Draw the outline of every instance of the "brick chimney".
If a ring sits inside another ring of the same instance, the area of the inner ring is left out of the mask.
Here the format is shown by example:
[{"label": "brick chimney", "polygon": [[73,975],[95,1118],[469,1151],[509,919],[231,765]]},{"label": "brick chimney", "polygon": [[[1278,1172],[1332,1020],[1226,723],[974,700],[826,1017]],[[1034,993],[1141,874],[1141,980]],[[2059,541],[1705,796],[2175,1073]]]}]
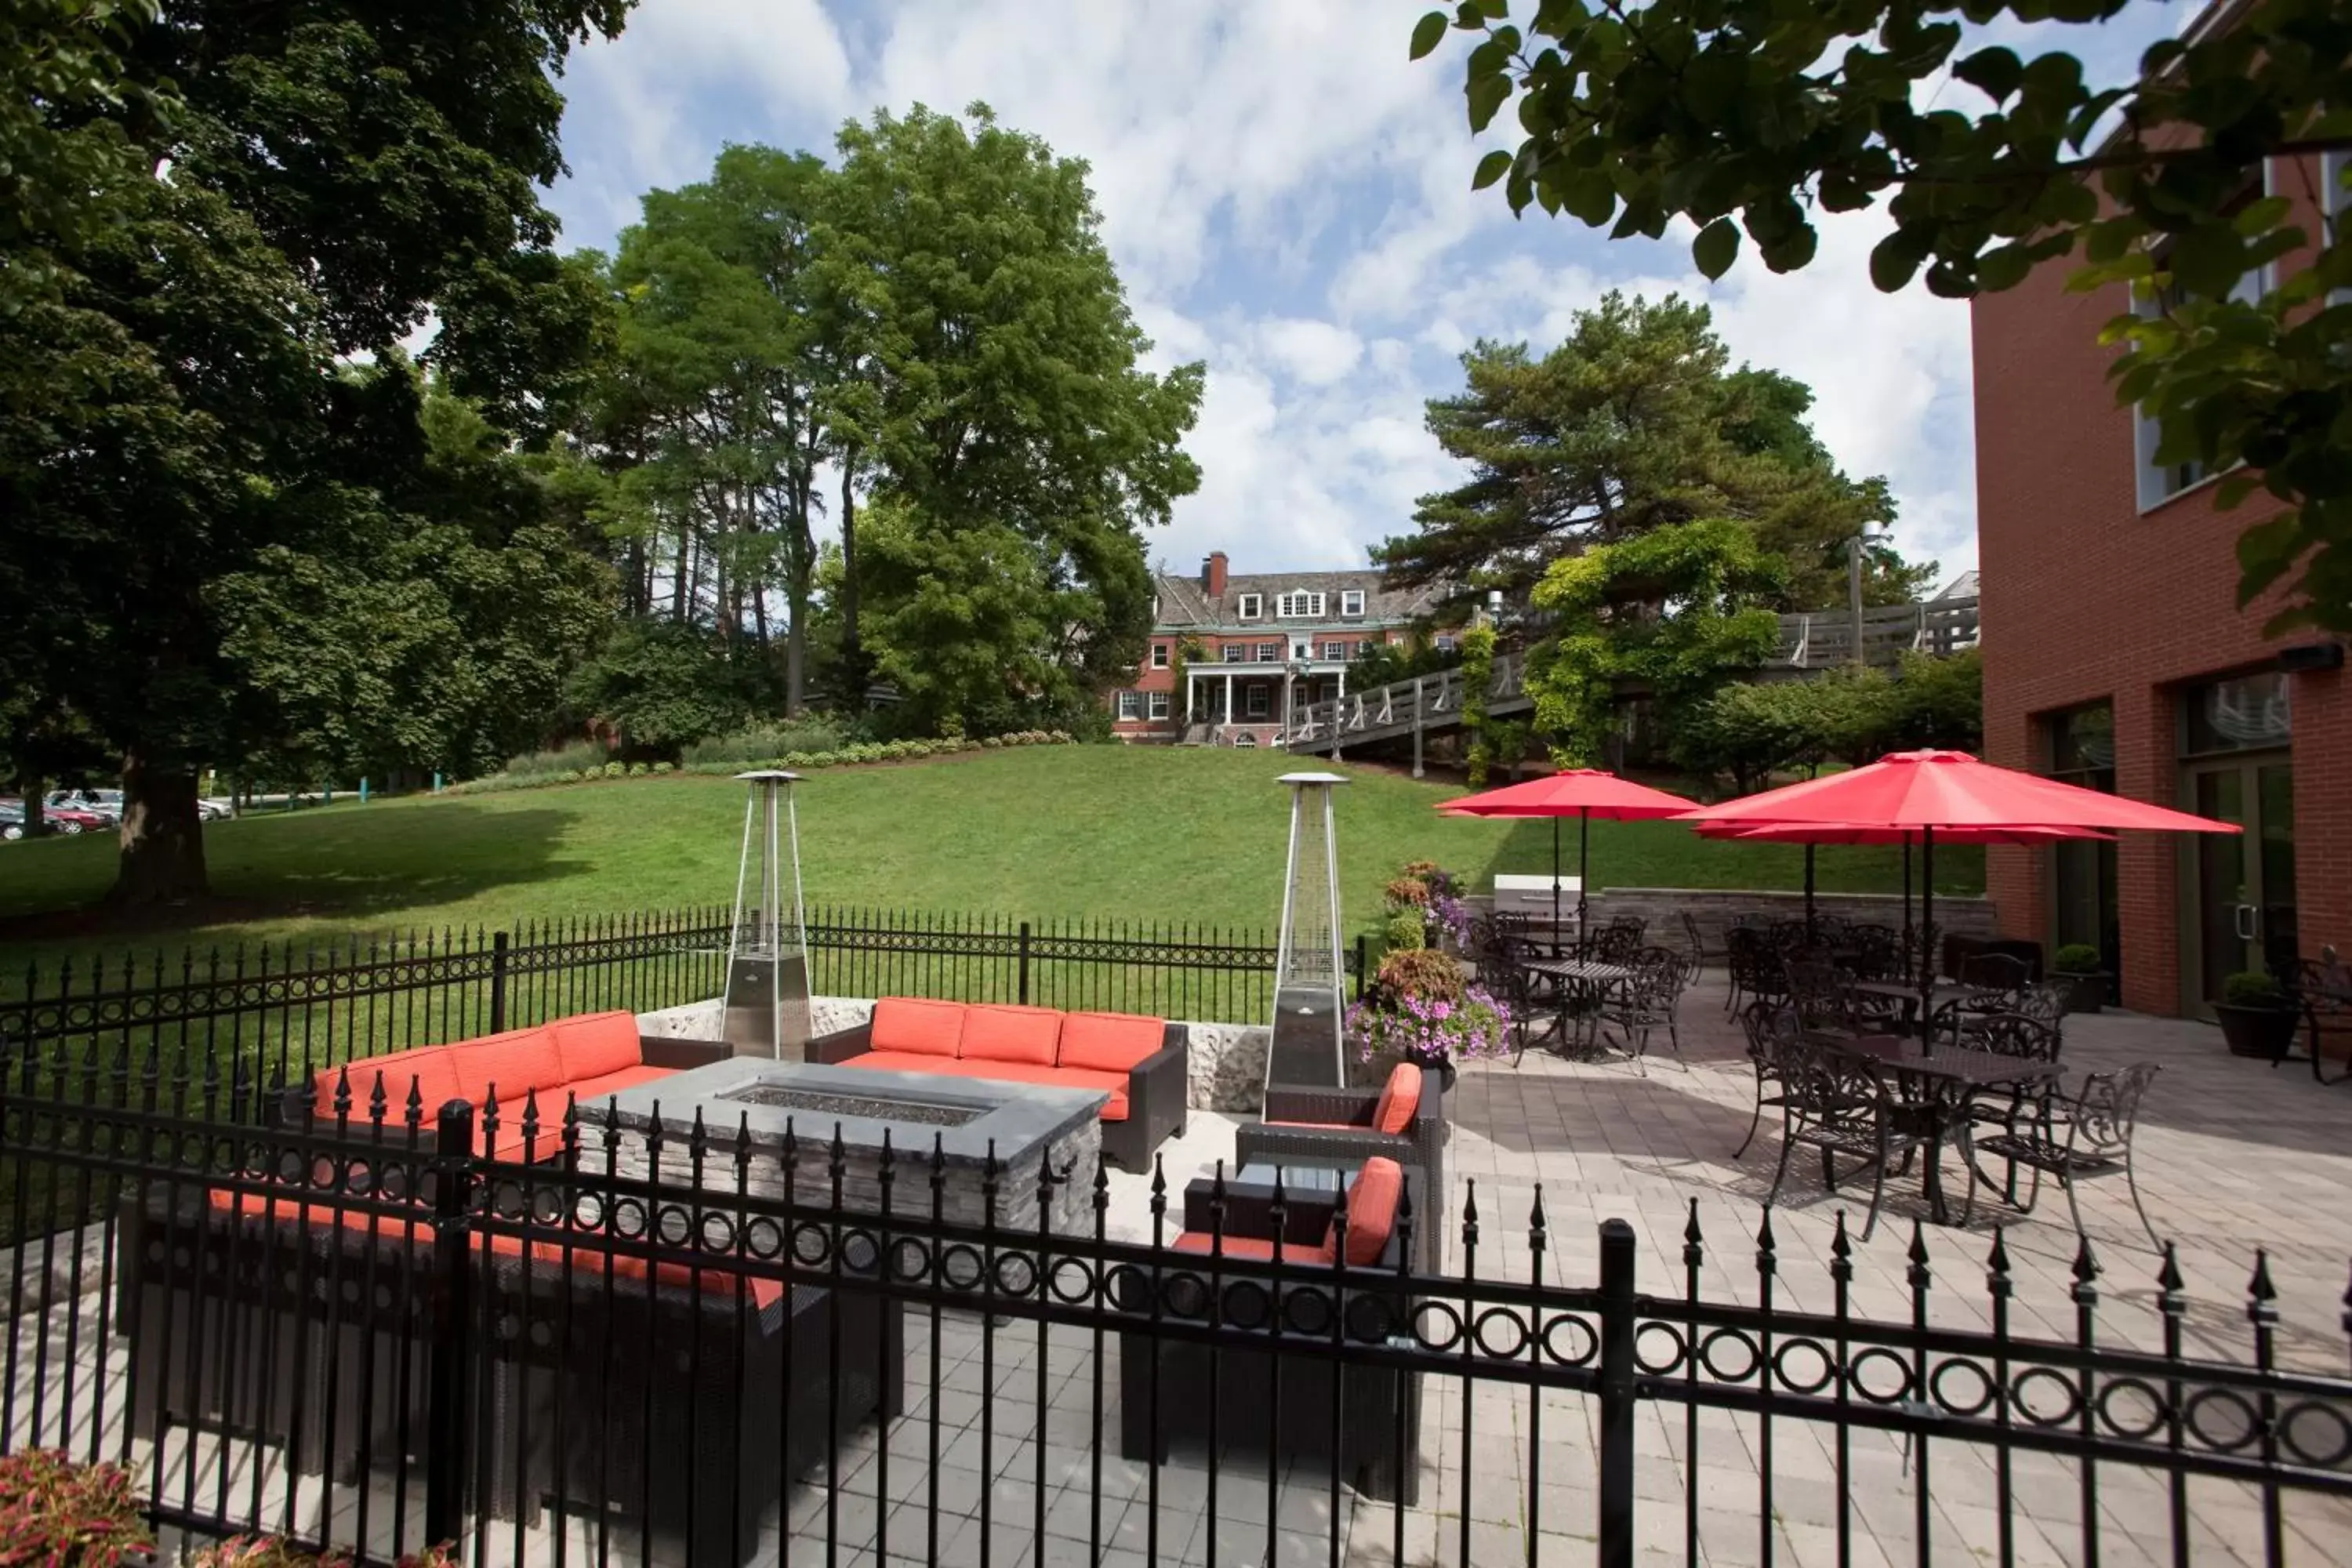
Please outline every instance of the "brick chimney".
[{"label": "brick chimney", "polygon": [[1204,594],[1213,604],[1221,599],[1226,589],[1228,574],[1228,557],[1224,552],[1219,551],[1209,553],[1202,563],[1201,583]]}]

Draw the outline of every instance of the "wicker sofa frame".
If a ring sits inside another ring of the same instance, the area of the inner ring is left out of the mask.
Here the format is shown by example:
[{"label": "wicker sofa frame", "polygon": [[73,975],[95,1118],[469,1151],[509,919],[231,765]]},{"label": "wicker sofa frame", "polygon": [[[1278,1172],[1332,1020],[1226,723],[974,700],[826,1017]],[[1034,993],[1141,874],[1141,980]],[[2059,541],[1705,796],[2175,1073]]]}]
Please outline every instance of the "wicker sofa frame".
[{"label": "wicker sofa frame", "polygon": [[1370,1158],[1386,1156],[1418,1174],[1412,1186],[1414,1205],[1416,1267],[1431,1272],[1441,1268],[1444,1238],[1445,1149],[1448,1133],[1440,1075],[1424,1070],[1417,1111],[1403,1134],[1384,1133],[1373,1127],[1373,1116],[1382,1091],[1381,1085],[1358,1089],[1283,1085],[1269,1086],[1265,1095],[1265,1121],[1236,1128],[1236,1163],[1336,1169],[1353,1173]]},{"label": "wicker sofa frame", "polygon": [[[1252,1351],[1146,1330],[1120,1333],[1121,1452],[1125,1458],[1164,1464],[1173,1451],[1198,1452],[1214,1445],[1263,1454],[1272,1423],[1277,1452],[1268,1462],[1330,1458],[1333,1402],[1339,1407],[1339,1465],[1342,1477],[1367,1497],[1411,1507],[1418,1498],[1422,1391],[1419,1371],[1304,1353]],[[1177,1255],[1156,1280],[1139,1269],[1120,1277],[1119,1308],[1140,1318],[1159,1310],[1160,1318],[1210,1320],[1212,1275],[1219,1279],[1226,1300],[1216,1305],[1214,1321],[1226,1323],[1262,1321],[1266,1308],[1265,1265],[1221,1265],[1206,1254]],[[1286,1277],[1280,1291],[1286,1303],[1307,1292],[1330,1297],[1334,1277],[1343,1278],[1344,1309],[1358,1324],[1370,1313],[1391,1325],[1412,1321],[1401,1231],[1392,1230],[1375,1263],[1337,1270],[1299,1258],[1292,1270],[1314,1269],[1319,1278]],[[1302,1196],[1289,1206],[1288,1218],[1311,1206],[1326,1225],[1337,1207],[1334,1196]],[[1190,1289],[1166,1277],[1185,1274],[1199,1281],[1200,1310],[1190,1314],[1174,1309]],[[1422,1173],[1406,1166],[1407,1193],[1417,1194],[1425,1186]],[[1213,1389],[1216,1431],[1210,1430]]]},{"label": "wicker sofa frame", "polygon": [[[1105,1158],[1131,1173],[1149,1170],[1154,1152],[1170,1138],[1181,1136],[1186,1127],[1190,1089],[1187,1027],[1180,1022],[1165,1022],[1161,1048],[1129,1069],[1129,1114],[1125,1120],[1100,1121],[1101,1150]],[[872,1053],[871,1019],[859,1025],[810,1040],[805,1060],[830,1065],[855,1065],[856,1058]]]}]

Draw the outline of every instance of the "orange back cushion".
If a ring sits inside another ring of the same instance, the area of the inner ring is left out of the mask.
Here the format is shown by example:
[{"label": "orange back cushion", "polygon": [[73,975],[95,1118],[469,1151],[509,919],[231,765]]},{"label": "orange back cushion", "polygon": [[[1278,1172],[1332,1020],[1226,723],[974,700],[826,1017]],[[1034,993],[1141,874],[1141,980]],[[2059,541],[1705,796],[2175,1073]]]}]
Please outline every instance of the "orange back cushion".
[{"label": "orange back cushion", "polygon": [[1058,1061],[1059,1066],[1098,1071],[1127,1072],[1162,1047],[1165,1027],[1163,1020],[1114,1013],[1074,1012],[1067,1015],[1062,1024]]},{"label": "orange back cushion", "polygon": [[1063,1017],[1057,1010],[1032,1006],[986,1005],[971,1006],[965,1012],[959,1052],[963,1058],[1054,1066]]},{"label": "orange back cushion", "polygon": [[551,1026],[561,1066],[561,1082],[567,1084],[587,1081],[641,1065],[641,1046],[635,1015],[625,1011],[611,1011],[561,1019]]},{"label": "orange back cushion", "polygon": [[486,1100],[494,1089],[502,1107],[520,1108],[530,1091],[553,1089],[564,1081],[563,1068],[552,1028],[543,1026],[481,1037],[452,1047],[462,1091],[478,1106]]},{"label": "orange back cushion", "polygon": [[[1346,1262],[1358,1268],[1377,1265],[1393,1230],[1403,1184],[1402,1169],[1396,1161],[1381,1156],[1370,1159],[1349,1189]],[[1337,1215],[1326,1243],[1327,1249],[1336,1247],[1339,1241]]]},{"label": "orange back cushion", "polygon": [[1419,1110],[1423,1089],[1423,1070],[1413,1063],[1400,1063],[1393,1069],[1374,1110],[1373,1125],[1380,1132],[1401,1135],[1407,1131]]},{"label": "orange back cushion", "polygon": [[877,1001],[873,1014],[870,1048],[876,1052],[888,1051],[951,1058],[958,1055],[967,1009],[963,1004],[908,998],[885,998]]},{"label": "orange back cushion", "polygon": [[[452,1099],[471,1099],[461,1087],[453,1047],[435,1047],[353,1061],[348,1068],[351,1121],[355,1123],[369,1121],[376,1083],[381,1076],[385,1098],[385,1124],[405,1126],[409,1096],[413,1085],[422,1104],[422,1123],[429,1136],[441,1107]],[[344,1069],[334,1067],[314,1074],[314,1116],[322,1121],[336,1116],[336,1100]]]}]

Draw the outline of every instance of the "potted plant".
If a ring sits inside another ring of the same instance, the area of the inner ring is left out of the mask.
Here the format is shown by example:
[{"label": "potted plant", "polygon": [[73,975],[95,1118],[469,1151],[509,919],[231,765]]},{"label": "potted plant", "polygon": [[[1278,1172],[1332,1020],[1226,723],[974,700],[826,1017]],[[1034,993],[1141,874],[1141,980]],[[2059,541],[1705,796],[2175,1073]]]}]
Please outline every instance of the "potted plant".
[{"label": "potted plant", "polygon": [[2222,999],[2214,1008],[2225,1041],[2232,1054],[2271,1059],[2284,1056],[2292,1045],[2298,1017],[2277,978],[2263,972],[2246,971],[2230,974],[2224,981]]},{"label": "potted plant", "polygon": [[1426,948],[1393,950],[1382,958],[1374,983],[1345,1016],[1346,1035],[1365,1063],[1388,1059],[1410,1061],[1437,1074],[1445,1089],[1453,1088],[1459,1061],[1502,1055],[1507,1048],[1511,1022],[1505,1004],[1469,981],[1462,963],[1447,954]]},{"label": "potted plant", "polygon": [[2101,968],[2101,954],[2096,948],[2085,943],[2069,943],[2058,947],[2052,961],[2053,976],[2068,984],[2067,1012],[2093,1015],[2101,1011],[2108,994],[2112,977]]},{"label": "potted plant", "polygon": [[1457,952],[1467,933],[1474,914],[1461,893],[1460,879],[1431,861],[1418,860],[1403,865],[1400,875],[1384,888],[1384,906],[1391,917],[1409,912],[1418,917],[1423,925],[1423,946]]}]

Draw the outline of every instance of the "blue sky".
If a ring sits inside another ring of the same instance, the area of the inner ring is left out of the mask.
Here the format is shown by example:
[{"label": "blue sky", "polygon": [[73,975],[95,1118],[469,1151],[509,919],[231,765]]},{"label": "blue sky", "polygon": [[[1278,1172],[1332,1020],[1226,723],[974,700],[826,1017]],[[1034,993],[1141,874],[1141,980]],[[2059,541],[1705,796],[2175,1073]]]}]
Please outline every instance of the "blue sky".
[{"label": "blue sky", "polygon": [[[1431,62],[1408,63],[1404,40],[1426,1],[1044,5],[1032,1],[644,0],[621,39],[577,52],[565,78],[567,177],[551,195],[570,244],[608,247],[645,190],[698,179],[728,141],[829,152],[842,120],[920,102],[949,111],[985,99],[1003,121],[1090,163],[1106,235],[1135,310],[1164,363],[1205,360],[1209,390],[1189,448],[1203,468],[1203,485],[1151,539],[1153,555],[1180,571],[1222,547],[1241,571],[1362,565],[1366,546],[1409,527],[1414,496],[1455,483],[1459,472],[1422,428],[1423,401],[1461,384],[1455,354],[1477,335],[1556,344],[1571,315],[1612,287],[1706,299],[1733,354],[1795,374],[1816,388],[1815,426],[1850,473],[1888,475],[1899,502],[1898,542],[1952,572],[1976,564],[1968,310],[1915,290],[1889,298],[1870,289],[1864,266],[1882,226],[1867,213],[1828,221],[1815,265],[1782,279],[1748,262],[1711,287],[1689,265],[1686,236],[1613,242],[1571,220],[1513,219],[1498,193],[1467,189],[1478,153],[1461,113],[1458,40]],[[2067,30],[2095,79],[2117,79],[2148,41],[2179,25],[2181,5],[2136,0],[2114,24]]]}]

